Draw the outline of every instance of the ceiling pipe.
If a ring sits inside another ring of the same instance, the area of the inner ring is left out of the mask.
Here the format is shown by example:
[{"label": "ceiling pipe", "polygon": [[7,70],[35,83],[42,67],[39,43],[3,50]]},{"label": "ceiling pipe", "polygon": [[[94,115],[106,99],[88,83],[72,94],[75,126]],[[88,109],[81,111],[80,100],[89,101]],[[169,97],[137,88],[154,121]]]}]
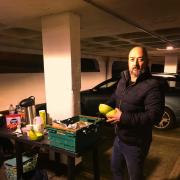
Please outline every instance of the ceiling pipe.
[{"label": "ceiling pipe", "polygon": [[116,13],[110,9],[97,3],[98,2],[94,2],[91,0],[82,0],[84,1],[89,4],[90,4],[95,7],[113,16],[113,17],[117,17],[116,18],[121,20],[131,25],[132,25],[138,29],[158,39],[163,42],[165,42],[168,44],[166,45],[170,45],[174,47],[176,46],[170,41],[165,38],[162,37],[155,33],[150,31],[145,28],[134,22],[130,19],[121,15]]}]

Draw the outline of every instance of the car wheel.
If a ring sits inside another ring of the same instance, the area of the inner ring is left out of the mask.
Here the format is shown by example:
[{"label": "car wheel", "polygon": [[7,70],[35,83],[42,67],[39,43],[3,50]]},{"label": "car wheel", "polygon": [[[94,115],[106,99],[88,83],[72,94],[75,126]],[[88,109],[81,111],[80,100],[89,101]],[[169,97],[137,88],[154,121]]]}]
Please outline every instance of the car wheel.
[{"label": "car wheel", "polygon": [[158,125],[154,125],[155,128],[161,130],[165,130],[173,128],[175,124],[175,116],[173,112],[173,111],[166,107],[165,106],[164,113],[161,120]]}]

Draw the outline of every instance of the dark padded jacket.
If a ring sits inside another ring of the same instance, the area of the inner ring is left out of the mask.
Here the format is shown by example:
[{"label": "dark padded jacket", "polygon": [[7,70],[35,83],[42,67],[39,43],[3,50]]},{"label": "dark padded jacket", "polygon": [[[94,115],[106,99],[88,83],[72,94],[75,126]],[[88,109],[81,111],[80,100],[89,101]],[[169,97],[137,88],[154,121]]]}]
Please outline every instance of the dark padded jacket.
[{"label": "dark padded jacket", "polygon": [[134,84],[130,84],[130,78],[129,71],[123,71],[121,74],[121,78],[119,81],[117,88],[115,92],[112,96],[108,104],[114,107],[120,108],[122,112],[121,118],[119,123],[115,127],[115,131],[118,137],[123,141],[128,144],[137,145],[142,145],[145,143],[150,143],[152,139],[152,129],[153,125],[158,123],[161,119],[162,115],[164,111],[164,93],[162,88],[157,80],[152,77],[148,69],[146,69],[144,73],[141,73],[137,80]]}]

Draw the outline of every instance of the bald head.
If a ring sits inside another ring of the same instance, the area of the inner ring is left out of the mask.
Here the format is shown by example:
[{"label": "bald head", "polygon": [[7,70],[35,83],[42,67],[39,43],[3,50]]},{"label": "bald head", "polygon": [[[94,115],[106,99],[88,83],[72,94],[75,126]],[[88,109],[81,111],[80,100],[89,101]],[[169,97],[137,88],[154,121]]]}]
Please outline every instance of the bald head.
[{"label": "bald head", "polygon": [[148,56],[147,51],[144,47],[140,47],[139,46],[132,48],[129,53],[128,63],[130,75],[136,79],[139,75],[141,71],[145,69],[148,65]]},{"label": "bald head", "polygon": [[137,47],[132,48],[129,53],[129,56],[131,56],[135,53],[140,53],[138,54],[142,56],[141,57],[145,60],[143,61],[148,61],[148,54],[146,48],[139,46],[135,46]]}]

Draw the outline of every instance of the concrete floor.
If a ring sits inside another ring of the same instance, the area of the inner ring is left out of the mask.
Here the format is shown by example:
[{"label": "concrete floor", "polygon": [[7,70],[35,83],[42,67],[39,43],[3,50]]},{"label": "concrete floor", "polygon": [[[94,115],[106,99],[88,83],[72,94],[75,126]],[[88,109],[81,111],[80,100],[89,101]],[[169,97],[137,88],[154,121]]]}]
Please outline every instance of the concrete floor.
[{"label": "concrete floor", "polygon": [[[180,128],[164,132],[153,131],[153,140],[148,157],[145,164],[145,172],[146,180],[180,180]],[[103,131],[102,139],[99,148],[99,153],[101,176],[101,180],[108,180],[112,179],[112,175],[110,169],[110,163],[112,147],[114,132],[113,134],[113,129],[109,127],[105,127]],[[66,171],[66,167],[62,165],[56,163],[47,159],[48,155],[43,153],[41,160],[42,159],[41,163],[44,167],[48,174],[48,178],[51,180],[67,180]],[[91,157],[91,153],[87,153],[83,158],[82,162],[76,167],[76,180],[92,180],[93,176],[91,162],[92,162]],[[6,180],[5,173],[3,166],[1,166],[0,173],[0,180]]]}]

